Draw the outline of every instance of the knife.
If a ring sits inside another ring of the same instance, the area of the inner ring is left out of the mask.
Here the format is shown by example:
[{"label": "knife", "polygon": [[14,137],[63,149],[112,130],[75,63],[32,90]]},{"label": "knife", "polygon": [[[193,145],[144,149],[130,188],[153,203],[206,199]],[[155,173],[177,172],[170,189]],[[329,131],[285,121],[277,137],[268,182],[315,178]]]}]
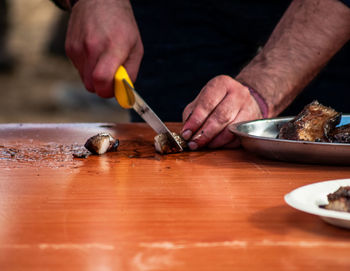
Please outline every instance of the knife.
[{"label": "knife", "polygon": [[134,87],[130,78],[126,70],[122,65],[117,70],[115,74],[114,80],[114,91],[115,97],[121,107],[128,109],[133,108],[157,134],[165,134],[167,137],[171,146],[177,151],[179,152],[183,151],[182,146],[178,143],[173,135],[167,127],[154,112],[141,97],[137,92]]}]

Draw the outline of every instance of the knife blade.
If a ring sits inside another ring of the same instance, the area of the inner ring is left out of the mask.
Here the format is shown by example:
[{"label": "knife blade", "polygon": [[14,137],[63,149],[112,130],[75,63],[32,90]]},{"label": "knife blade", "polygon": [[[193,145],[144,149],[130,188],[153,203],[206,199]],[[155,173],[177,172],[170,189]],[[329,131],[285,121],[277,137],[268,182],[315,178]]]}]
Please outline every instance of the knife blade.
[{"label": "knife blade", "polygon": [[179,142],[176,140],[174,136],[166,126],[159,118],[154,112],[140,96],[135,89],[131,80],[125,68],[121,65],[117,70],[114,77],[114,91],[115,97],[120,105],[124,108],[128,109],[133,108],[151,127],[158,134],[165,134],[168,140],[169,146],[173,152],[179,152],[183,151],[183,149]]},{"label": "knife blade", "polygon": [[126,90],[128,94],[127,93],[128,98],[131,103],[133,102],[132,108],[145,120],[157,134],[161,134],[162,133],[166,135],[168,139],[170,144],[178,151],[183,151],[182,147],[164,123],[160,119],[155,113],[141,97],[133,87],[129,84],[127,80],[123,79],[122,81]]}]

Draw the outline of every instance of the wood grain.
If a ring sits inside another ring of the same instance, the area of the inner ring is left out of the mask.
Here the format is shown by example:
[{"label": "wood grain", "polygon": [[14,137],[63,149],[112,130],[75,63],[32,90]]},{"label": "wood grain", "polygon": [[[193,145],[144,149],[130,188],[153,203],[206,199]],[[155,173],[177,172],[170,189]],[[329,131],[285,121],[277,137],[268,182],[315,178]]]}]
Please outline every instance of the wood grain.
[{"label": "wood grain", "polygon": [[[283,196],[299,186],[320,181],[350,177],[350,167],[297,164],[266,160],[255,156],[241,149],[229,150],[207,150],[162,156],[155,153],[153,147],[153,132],[144,124],[0,124],[0,270],[218,270],[330,270],[350,270],[350,236],[349,231],[326,224],[317,217],[292,209],[284,203]],[[106,130],[121,140],[118,152],[81,159],[72,158],[72,152],[83,145],[88,137]],[[180,124],[168,124],[174,132],[180,128]]]}]

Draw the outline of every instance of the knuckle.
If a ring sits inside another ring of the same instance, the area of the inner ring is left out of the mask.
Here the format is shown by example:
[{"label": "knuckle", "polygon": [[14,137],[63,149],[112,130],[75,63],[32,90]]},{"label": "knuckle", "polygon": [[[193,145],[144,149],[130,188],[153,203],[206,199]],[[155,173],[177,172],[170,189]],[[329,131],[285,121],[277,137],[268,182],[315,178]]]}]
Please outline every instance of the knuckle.
[{"label": "knuckle", "polygon": [[219,75],[216,77],[219,82],[225,82],[232,79],[230,76],[226,75]]},{"label": "knuckle", "polygon": [[192,124],[196,127],[200,127],[202,124],[201,118],[202,119],[198,114],[194,113],[191,116],[191,120]]},{"label": "knuckle", "polygon": [[206,112],[210,112],[215,108],[216,104],[211,100],[207,100],[206,102],[200,104],[199,107],[201,111]]},{"label": "knuckle", "polygon": [[221,125],[224,125],[230,122],[232,116],[230,110],[227,108],[222,108],[220,111],[216,111],[212,114],[214,114],[214,118],[217,123]]},{"label": "knuckle", "polygon": [[226,85],[227,82],[233,79],[230,76],[226,75],[219,75],[215,77],[211,80],[211,81],[214,86],[222,85]]},{"label": "knuckle", "polygon": [[83,47],[85,52],[89,55],[93,53],[97,48],[99,46],[99,42],[94,38],[93,37],[91,38],[89,37],[85,39],[83,43]]},{"label": "knuckle", "polygon": [[195,131],[201,127],[203,123],[203,117],[196,112],[195,111],[191,111],[187,117],[187,121],[188,121],[187,125],[193,130]]}]

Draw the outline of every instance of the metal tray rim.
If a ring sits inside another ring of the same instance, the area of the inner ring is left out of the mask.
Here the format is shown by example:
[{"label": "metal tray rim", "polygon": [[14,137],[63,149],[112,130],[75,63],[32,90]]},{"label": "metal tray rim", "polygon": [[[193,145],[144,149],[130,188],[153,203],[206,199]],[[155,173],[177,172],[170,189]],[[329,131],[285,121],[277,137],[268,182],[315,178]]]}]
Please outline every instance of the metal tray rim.
[{"label": "metal tray rim", "polygon": [[[233,133],[240,136],[245,137],[263,140],[283,143],[294,144],[299,144],[306,145],[304,144],[317,145],[325,145],[350,147],[350,143],[336,143],[320,142],[306,141],[302,141],[283,139],[273,138],[265,136],[260,136],[254,135],[240,131],[239,129],[242,125],[255,123],[260,122],[264,122],[269,121],[267,122],[280,121],[288,121],[294,118],[293,116],[289,117],[281,117],[266,119],[261,119],[250,121],[245,121],[237,123],[232,124],[229,126],[229,130]],[[350,118],[350,114],[345,114],[342,116]]]}]

